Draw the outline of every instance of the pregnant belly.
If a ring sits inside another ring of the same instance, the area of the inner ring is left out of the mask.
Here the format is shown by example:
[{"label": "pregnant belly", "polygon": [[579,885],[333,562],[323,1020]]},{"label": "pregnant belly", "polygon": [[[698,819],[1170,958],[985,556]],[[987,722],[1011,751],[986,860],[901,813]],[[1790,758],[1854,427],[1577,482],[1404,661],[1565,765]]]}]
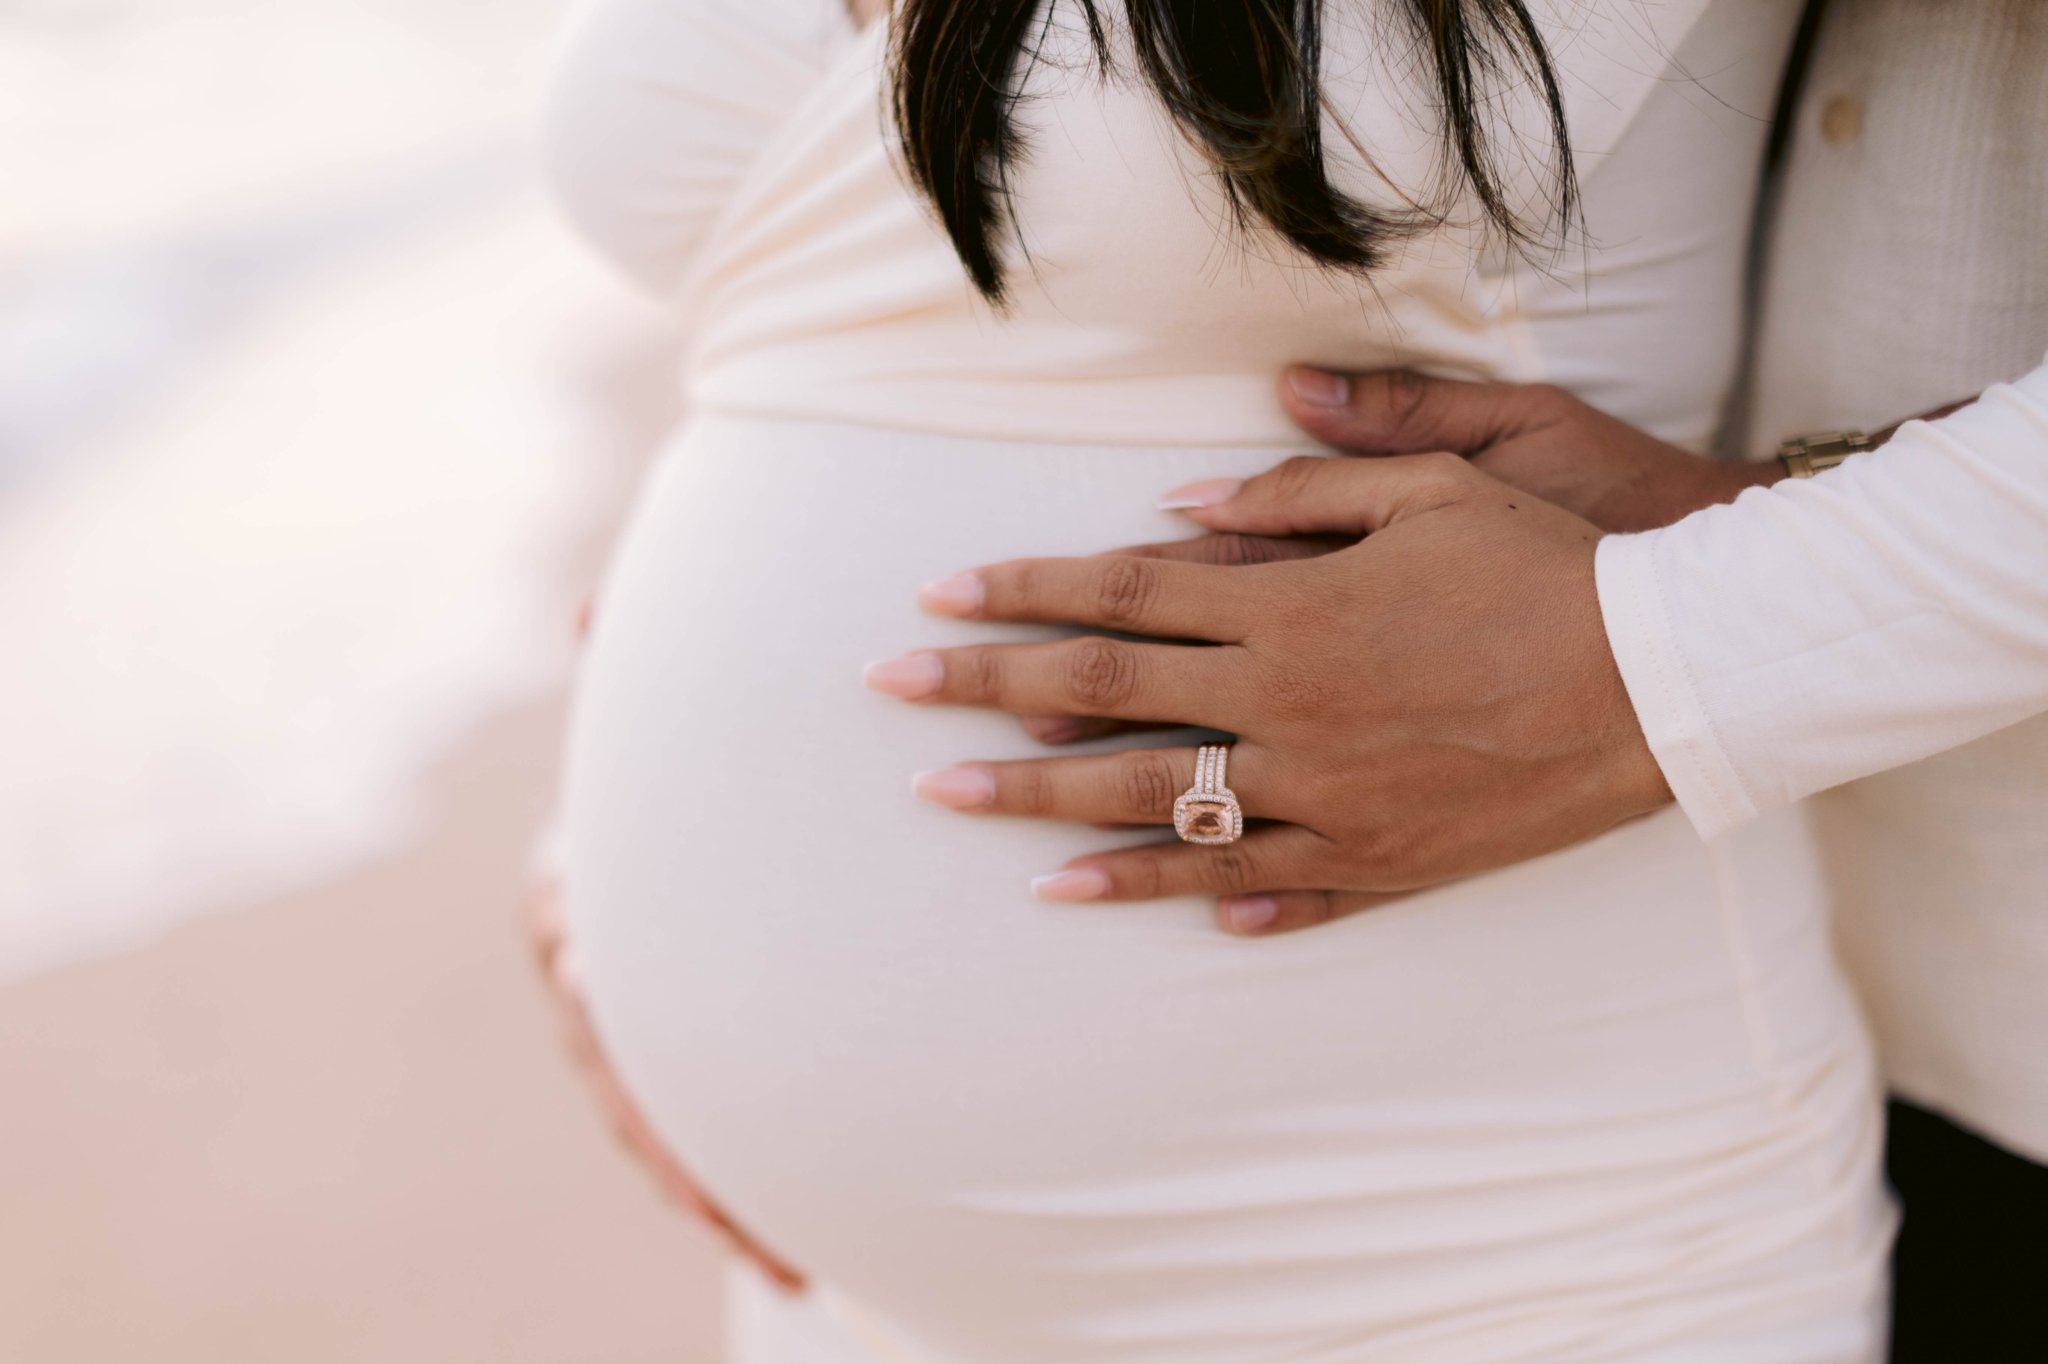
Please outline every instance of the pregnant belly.
[{"label": "pregnant belly", "polygon": [[861,664],[905,649],[997,633],[917,613],[916,585],[968,565],[1023,554],[1078,553],[1186,532],[1151,503],[1179,481],[1258,471],[1285,452],[1105,450],[978,444],[808,423],[698,421],[652,480],[606,589],[574,719],[567,806],[568,904],[599,1032],[657,1127],[720,1200],[783,1255],[883,1314],[934,1360],[997,1361],[1572,1359],[1795,1315],[1835,1345],[1786,1358],[1857,1360],[1881,1216],[1870,1171],[1865,1058],[1826,954],[1804,839],[1782,827],[1710,856],[1675,814],[1645,820],[1583,847],[1306,935],[1243,943],[1215,931],[1206,901],[1092,907],[1037,904],[1026,883],[1070,855],[1131,835],[950,814],[911,799],[911,774],[960,759],[1027,756],[1034,748],[1003,716],[908,706],[864,691]]}]

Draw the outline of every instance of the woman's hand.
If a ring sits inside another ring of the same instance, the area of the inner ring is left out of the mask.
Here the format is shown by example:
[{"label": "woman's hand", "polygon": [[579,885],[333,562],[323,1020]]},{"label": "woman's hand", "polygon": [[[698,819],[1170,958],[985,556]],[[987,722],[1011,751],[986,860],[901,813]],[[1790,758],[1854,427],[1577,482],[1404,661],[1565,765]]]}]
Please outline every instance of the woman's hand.
[{"label": "woman's hand", "polygon": [[[1506,483],[1576,513],[1607,532],[1653,529],[1786,476],[1781,462],[1731,463],[1698,456],[1657,439],[1552,386],[1460,382],[1399,371],[1344,375],[1297,367],[1285,375],[1280,396],[1301,427],[1347,455],[1383,456],[1443,450],[1464,455],[1476,466]],[[1117,551],[1123,554],[1214,564],[1253,564],[1319,555],[1333,547],[1326,538],[1277,538],[1220,534]],[[1024,717],[1024,728],[1037,739],[1057,745],[1143,727],[1101,718]],[[1872,448],[1882,445],[1898,428],[1897,424],[1867,434]],[[1945,416],[1965,404],[1959,401],[1920,415],[1925,421]]]},{"label": "woman's hand", "polygon": [[[1607,532],[1653,529],[1785,476],[1780,462],[1732,463],[1705,458],[1659,440],[1551,386],[1462,382],[1397,371],[1344,375],[1298,367],[1285,374],[1280,395],[1291,416],[1308,432],[1347,455],[1382,456],[1444,451],[1460,454],[1503,482],[1575,513]],[[1213,535],[1174,543],[1135,547],[1119,553],[1220,564],[1272,562],[1328,552],[1328,540]],[[1032,717],[1023,718],[1026,732],[1046,743],[1068,743],[1140,727],[1102,718]]]},{"label": "woman's hand", "polygon": [[[1145,643],[1095,636],[1041,644],[985,645],[917,653],[871,667],[870,687],[918,703],[982,706],[1041,717],[1094,717],[1202,726],[1239,735],[1228,777],[1254,827],[1229,847],[1166,843],[1081,857],[1035,884],[1043,899],[1136,900],[1183,894],[1221,894],[1223,922],[1240,933],[1305,926],[1428,886],[1523,860],[1602,832],[1670,800],[1607,647],[1593,581],[1594,525],[1495,480],[1458,456],[1439,454],[1368,460],[1298,458],[1247,482],[1215,481],[1179,489],[1165,500],[1209,530],[1258,537],[1347,536],[1349,547],[1312,557],[1232,567],[1134,555],[1010,561],[930,585],[922,598],[928,610],[973,619],[1067,623],[1195,644]],[[954,767],[918,778],[919,794],[963,812],[1162,826],[1195,772],[1192,747]]]},{"label": "woman's hand", "polygon": [[785,1291],[800,1292],[806,1284],[802,1276],[760,1245],[707,1196],[671,1154],[633,1102],[602,1051],[585,1006],[562,921],[560,885],[551,875],[539,878],[529,897],[527,920],[540,971],[572,1055],[593,1090],[620,1143],[652,1175],[661,1192],[686,1211],[709,1224],[733,1249]]}]

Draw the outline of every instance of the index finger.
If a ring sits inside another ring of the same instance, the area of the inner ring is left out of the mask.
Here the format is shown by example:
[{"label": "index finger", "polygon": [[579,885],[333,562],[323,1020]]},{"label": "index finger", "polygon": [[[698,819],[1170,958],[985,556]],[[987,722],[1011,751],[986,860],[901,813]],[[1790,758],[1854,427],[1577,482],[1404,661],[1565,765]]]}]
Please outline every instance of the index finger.
[{"label": "index finger", "polygon": [[927,586],[920,594],[921,603],[934,613],[976,619],[1079,625],[1153,637],[1235,643],[1248,636],[1256,619],[1248,574],[1210,565],[1124,555],[1102,555],[1085,558],[1021,559],[980,568]]}]

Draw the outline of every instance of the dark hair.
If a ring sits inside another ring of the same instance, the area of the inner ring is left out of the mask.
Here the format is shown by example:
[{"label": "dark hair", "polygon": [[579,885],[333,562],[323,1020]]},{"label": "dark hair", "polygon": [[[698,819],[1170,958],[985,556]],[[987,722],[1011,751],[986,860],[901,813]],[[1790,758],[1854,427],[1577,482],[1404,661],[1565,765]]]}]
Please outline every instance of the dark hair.
[{"label": "dark hair", "polygon": [[[1443,215],[1415,205],[1394,212],[1373,207],[1333,186],[1324,159],[1321,78],[1322,0],[1125,0],[1131,37],[1143,75],[1181,129],[1214,165],[1241,226],[1258,220],[1322,266],[1361,272],[1380,264],[1388,241],[1443,221]],[[1009,174],[1023,150],[1013,124],[1019,68],[1042,0],[895,0],[893,64],[894,111],[909,172],[931,202],[974,284],[991,302],[1002,302],[1005,282],[998,241],[1010,219]],[[1445,121],[1445,165],[1507,241],[1524,249],[1538,241],[1545,224],[1526,222],[1510,201],[1481,109],[1517,81],[1539,90],[1548,109],[1554,180],[1546,219],[1569,225],[1576,213],[1577,191],[1561,96],[1549,54],[1523,0],[1402,0],[1399,4],[1430,54]],[[1081,5],[1098,66],[1109,75],[1114,59],[1097,0],[1051,0]]]}]

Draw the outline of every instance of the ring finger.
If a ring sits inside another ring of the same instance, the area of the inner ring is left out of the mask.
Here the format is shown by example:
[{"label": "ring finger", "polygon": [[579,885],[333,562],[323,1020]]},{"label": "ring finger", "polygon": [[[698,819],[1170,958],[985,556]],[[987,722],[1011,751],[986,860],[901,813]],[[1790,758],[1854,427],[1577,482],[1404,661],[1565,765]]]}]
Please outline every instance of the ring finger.
[{"label": "ring finger", "polygon": [[[956,810],[1099,824],[1134,825],[1171,824],[1175,801],[1194,784],[1198,754],[1194,747],[1134,748],[1107,755],[963,764],[917,775],[912,786],[918,797]],[[1227,769],[1227,783],[1251,818],[1286,819],[1289,813],[1283,783],[1275,780],[1270,754],[1255,745],[1233,744]]]}]

